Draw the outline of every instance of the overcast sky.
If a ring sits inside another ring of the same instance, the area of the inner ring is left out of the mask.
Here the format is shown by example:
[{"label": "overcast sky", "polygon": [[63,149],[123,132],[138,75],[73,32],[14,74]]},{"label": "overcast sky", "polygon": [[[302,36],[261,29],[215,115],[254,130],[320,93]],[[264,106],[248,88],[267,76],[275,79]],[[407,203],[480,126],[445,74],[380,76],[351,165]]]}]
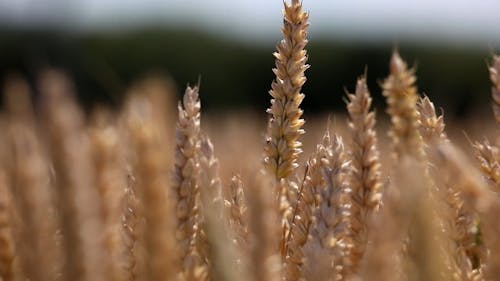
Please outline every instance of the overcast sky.
[{"label": "overcast sky", "polygon": [[[275,38],[281,24],[282,0],[0,0],[0,21],[4,24],[26,26],[51,25],[60,28],[76,28],[80,30],[109,29],[120,30],[152,23],[168,26],[174,25],[208,29],[226,36],[237,36],[254,39]],[[500,42],[500,0],[415,0],[411,1],[393,0],[303,0],[304,9],[310,12],[311,34],[330,34],[349,39],[360,40],[411,38],[422,38],[455,42],[471,42],[497,46]]]}]

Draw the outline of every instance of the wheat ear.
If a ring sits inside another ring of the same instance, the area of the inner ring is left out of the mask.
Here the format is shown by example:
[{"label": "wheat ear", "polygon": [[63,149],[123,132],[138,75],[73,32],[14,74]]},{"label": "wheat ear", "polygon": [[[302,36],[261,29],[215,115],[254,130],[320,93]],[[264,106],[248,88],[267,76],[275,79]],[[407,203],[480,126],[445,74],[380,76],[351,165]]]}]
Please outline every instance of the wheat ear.
[{"label": "wheat ear", "polygon": [[[450,143],[442,143],[434,147],[433,152],[438,160],[438,165],[443,168],[444,173],[452,180],[457,189],[462,195],[464,205],[467,209],[474,210],[478,213],[481,221],[483,235],[485,243],[490,248],[495,248],[499,246],[498,231],[500,230],[495,222],[497,219],[496,215],[500,207],[497,197],[490,191],[480,172],[474,167],[463,153]],[[474,254],[480,254],[481,264],[474,266],[469,262],[464,265],[469,268],[465,272],[465,277],[469,280],[484,280],[483,275],[485,268],[483,261],[485,261],[489,277],[498,276],[499,272],[500,259],[498,255],[494,254],[488,257],[484,252]]]},{"label": "wheat ear", "polygon": [[102,256],[103,243],[102,238],[103,227],[100,215],[101,202],[93,181],[94,177],[92,162],[90,158],[90,149],[83,116],[72,97],[72,87],[69,81],[63,73],[54,70],[50,70],[43,73],[40,79],[40,89],[45,106],[45,117],[46,131],[56,177],[56,198],[61,210],[61,223],[63,238],[64,257],[66,261],[62,274],[62,279],[69,280],[108,280],[109,264]]},{"label": "wheat ear", "polygon": [[53,202],[49,185],[49,174],[46,156],[42,152],[42,147],[37,137],[36,126],[33,109],[30,99],[28,86],[22,79],[11,77],[7,84],[5,92],[5,102],[10,119],[9,128],[11,160],[9,167],[9,185],[14,203],[16,207],[16,212],[21,218],[16,237],[16,247],[25,277],[31,280],[37,280],[46,281],[55,279],[56,270],[61,270],[56,257],[56,245],[53,237],[56,231],[55,218],[53,214]]},{"label": "wheat ear", "polygon": [[437,116],[434,105],[429,98],[426,96],[419,99],[418,105],[419,119],[419,128],[431,163],[430,170],[433,174],[437,184],[439,193],[446,203],[447,210],[442,210],[444,216],[449,218],[448,223],[444,223],[445,229],[449,236],[452,243],[449,247],[449,251],[453,253],[454,261],[450,266],[455,268],[456,273],[463,277],[471,276],[475,274],[470,261],[476,260],[481,247],[477,242],[478,232],[477,234],[478,222],[477,215],[464,204],[464,200],[461,192],[457,188],[456,184],[452,178],[442,173],[435,165],[438,160],[432,152],[437,144],[450,142],[444,130],[445,126],[443,115]]},{"label": "wheat ear", "polygon": [[347,256],[347,251],[350,246],[349,229],[349,224],[350,208],[347,200],[349,195],[349,188],[347,184],[348,172],[351,168],[350,164],[347,160],[342,139],[334,135],[332,140],[328,132],[323,136],[322,144],[324,151],[320,157],[322,175],[325,182],[325,187],[320,190],[319,206],[315,214],[316,223],[314,228],[311,233],[315,240],[319,242],[321,247],[329,253],[329,272],[334,280],[339,280],[345,277],[347,267],[350,262]]},{"label": "wheat ear", "polygon": [[122,237],[125,247],[123,252],[124,262],[123,266],[125,273],[125,280],[130,281],[137,280],[139,276],[140,258],[140,250],[139,245],[142,229],[141,225],[142,217],[140,213],[141,205],[137,197],[134,189],[135,181],[135,177],[131,174],[129,169],[127,173],[127,186],[125,190],[125,195],[123,199],[123,207],[121,220],[122,222]]},{"label": "wheat ear", "polygon": [[229,187],[229,199],[225,201],[225,205],[227,209],[228,217],[229,218],[228,223],[234,235],[233,244],[234,242],[241,251],[247,247],[248,237],[248,207],[247,205],[243,187],[243,183],[240,175],[236,175],[231,178],[231,181]]},{"label": "wheat ear", "polygon": [[475,155],[480,164],[481,170],[483,174],[494,187],[495,192],[500,192],[500,165],[498,159],[500,159],[500,152],[498,148],[494,145],[490,144],[488,140],[484,140],[483,143],[475,142],[473,146]]},{"label": "wheat ear", "polygon": [[92,126],[89,131],[90,140],[92,145],[93,164],[96,169],[96,184],[99,194],[103,201],[102,210],[103,219],[105,226],[104,239],[107,257],[110,261],[111,271],[111,280],[116,281],[121,281],[126,279],[126,272],[122,265],[125,261],[123,259],[124,243],[121,235],[122,231],[122,205],[124,198],[127,185],[127,178],[124,160],[124,154],[119,131],[112,117],[112,113],[105,109],[99,109],[94,112]]},{"label": "wheat ear", "polygon": [[390,75],[384,81],[382,85],[383,94],[386,98],[388,107],[387,111],[391,117],[392,126],[389,133],[390,137],[392,138],[396,159],[400,158],[404,155],[410,155],[418,159],[423,159],[424,155],[421,137],[418,130],[418,116],[416,106],[418,96],[415,84],[416,80],[414,73],[414,69],[409,69],[398,53],[394,51],[390,63]]},{"label": "wheat ear", "polygon": [[230,236],[227,230],[229,226],[223,222],[223,206],[222,189],[219,174],[219,162],[214,153],[214,147],[208,136],[202,135],[201,139],[200,168],[200,177],[199,181],[200,189],[201,205],[203,212],[203,219],[202,223],[204,240],[200,241],[202,244],[198,248],[203,251],[202,256],[206,257],[209,268],[209,272],[210,280],[226,280],[243,279],[247,276],[242,276],[238,274],[238,270],[234,244],[230,244]]},{"label": "wheat ear", "polygon": [[444,117],[441,115],[437,116],[433,102],[426,96],[419,98],[417,105],[418,113],[418,117],[419,131],[425,144],[429,145],[433,144],[437,141],[449,141],[444,130],[445,128]]},{"label": "wheat ear", "polygon": [[15,259],[15,243],[12,230],[12,213],[11,209],[12,207],[10,197],[8,190],[6,175],[4,171],[0,170],[0,276],[2,280],[9,281],[18,281],[14,263]]},{"label": "wheat ear", "polygon": [[200,259],[200,254],[196,249],[199,236],[199,225],[200,221],[199,206],[199,188],[197,180],[199,174],[200,140],[200,110],[201,106],[198,91],[198,87],[187,87],[183,99],[182,106],[179,102],[178,109],[179,113],[176,130],[176,143],[174,157],[173,186],[174,193],[177,201],[176,213],[177,217],[177,228],[176,237],[179,248],[179,256],[181,257],[185,272],[188,278],[202,278],[199,276],[193,276],[203,274],[204,270],[198,270],[203,262]]},{"label": "wheat ear", "polygon": [[352,171],[350,175],[352,205],[351,210],[352,235],[353,243],[351,251],[352,267],[356,268],[363,255],[367,241],[367,226],[370,214],[378,209],[380,204],[382,187],[379,154],[377,146],[377,138],[375,128],[375,112],[370,111],[372,100],[367,86],[365,77],[360,77],[357,82],[355,94],[348,94],[349,102],[347,106],[350,120],[348,126],[352,136],[351,157],[351,161]]},{"label": "wheat ear", "polygon": [[[134,167],[137,177],[137,194],[143,205],[143,213],[145,220],[144,240],[146,252],[145,272],[146,280],[176,280],[179,269],[175,260],[176,254],[174,235],[175,231],[175,226],[172,220],[168,219],[165,215],[174,212],[173,202],[170,201],[168,170],[170,159],[166,153],[160,153],[166,144],[168,148],[168,133],[164,131],[166,127],[165,120],[162,118],[164,107],[156,102],[153,96],[139,94],[130,97],[128,107],[129,113],[128,122],[129,136],[136,155],[136,159]],[[173,253],[168,256],[164,253]]]},{"label": "wheat ear", "polygon": [[494,57],[493,55],[493,62],[491,66],[489,67],[490,79],[492,83],[491,96],[492,94],[492,102],[494,115],[497,123],[500,123],[500,56],[495,55]]},{"label": "wheat ear", "polygon": [[[214,147],[208,136],[202,134],[201,139],[200,156],[199,160],[200,172],[198,181],[204,210],[209,210],[209,214],[213,216],[211,223],[214,225],[218,225],[223,214],[223,203],[221,181],[219,175],[219,162],[214,153]],[[227,273],[227,271],[222,270],[223,268],[219,266],[213,266],[209,261],[209,253],[218,252],[214,249],[212,252],[211,245],[207,241],[207,230],[211,227],[207,225],[205,227],[205,217],[204,215],[199,224],[200,230],[196,248],[200,255],[210,267],[209,272],[211,276],[218,275],[211,269],[216,269],[220,274]]]},{"label": "wheat ear", "polygon": [[297,159],[302,150],[299,138],[304,132],[302,128],[304,121],[301,117],[303,112],[299,107],[305,95],[299,92],[306,80],[303,72],[308,68],[306,52],[304,48],[307,43],[308,14],[302,11],[302,4],[297,0],[292,0],[291,4],[284,2],[284,18],[282,30],[284,38],[277,46],[277,51],[274,55],[276,59],[276,66],[273,70],[276,76],[271,86],[270,95],[272,96],[271,107],[266,111],[271,114],[268,125],[265,152],[265,165],[268,169],[278,180],[292,175],[298,166]]}]

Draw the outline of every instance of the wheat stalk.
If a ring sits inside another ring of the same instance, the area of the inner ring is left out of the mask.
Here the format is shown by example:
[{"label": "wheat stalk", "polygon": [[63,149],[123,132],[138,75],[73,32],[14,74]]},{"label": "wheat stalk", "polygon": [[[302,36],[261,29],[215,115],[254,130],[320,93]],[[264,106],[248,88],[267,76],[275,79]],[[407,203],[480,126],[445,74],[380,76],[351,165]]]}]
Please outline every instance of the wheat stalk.
[{"label": "wheat stalk", "polygon": [[315,204],[315,184],[316,179],[313,174],[309,174],[307,167],[305,176],[298,194],[298,199],[293,212],[292,219],[290,223],[290,230],[286,237],[284,253],[285,255],[285,276],[286,280],[299,280],[301,277],[301,268],[304,262],[304,254],[302,249],[307,241],[312,223],[312,214]]}]

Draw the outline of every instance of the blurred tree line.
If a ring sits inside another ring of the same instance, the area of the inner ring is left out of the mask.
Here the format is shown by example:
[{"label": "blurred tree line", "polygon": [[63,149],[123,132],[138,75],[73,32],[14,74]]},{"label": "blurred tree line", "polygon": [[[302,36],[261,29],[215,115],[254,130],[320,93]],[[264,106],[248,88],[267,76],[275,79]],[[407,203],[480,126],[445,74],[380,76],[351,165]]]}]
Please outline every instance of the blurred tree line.
[{"label": "blurred tree line", "polygon": [[[77,85],[80,101],[88,108],[97,102],[104,102],[119,106],[128,84],[149,73],[160,73],[171,76],[176,82],[179,96],[186,84],[194,84],[200,79],[204,110],[216,110],[249,107],[259,110],[265,109],[269,104],[268,92],[273,76],[271,69],[274,65],[274,44],[250,44],[189,30],[174,30],[152,28],[132,31],[108,33],[72,33],[0,29],[0,75],[1,81],[10,72],[23,73],[33,84],[39,71],[47,67],[57,67],[67,70]],[[487,48],[477,49],[454,46],[403,43],[398,43],[398,48],[404,58],[417,68],[419,90],[430,96],[438,106],[446,106],[447,113],[465,117],[477,109],[488,107],[490,86],[487,69],[487,63],[491,54]],[[340,42],[327,38],[314,38],[308,46],[310,68],[306,73],[308,80],[303,90],[306,95],[303,105],[307,113],[338,109],[344,106],[343,98],[345,89],[352,91],[357,77],[367,69],[369,85],[377,105],[381,106],[383,101],[379,84],[388,73],[388,63],[394,44],[359,44]]]}]

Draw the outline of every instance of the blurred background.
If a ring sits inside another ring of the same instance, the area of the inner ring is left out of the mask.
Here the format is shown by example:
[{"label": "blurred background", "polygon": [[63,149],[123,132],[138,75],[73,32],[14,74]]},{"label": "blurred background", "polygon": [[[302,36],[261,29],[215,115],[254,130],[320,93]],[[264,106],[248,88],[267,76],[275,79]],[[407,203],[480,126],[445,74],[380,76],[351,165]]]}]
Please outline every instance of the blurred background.
[{"label": "blurred background", "polygon": [[[273,76],[271,69],[274,64],[273,52],[276,44],[281,38],[282,11],[283,2],[279,0],[140,0],[0,0],[0,81],[9,73],[16,72],[25,75],[33,84],[39,71],[47,67],[57,67],[67,70],[77,85],[80,100],[87,109],[99,101],[118,106],[128,86],[135,80],[150,74],[169,76],[176,82],[178,94],[187,85],[201,80],[201,93],[204,110],[209,113],[247,108],[263,111],[269,104],[268,92]],[[417,67],[419,90],[430,96],[438,106],[445,108],[448,116],[463,118],[480,113],[491,114],[489,103],[490,85],[488,78],[487,65],[492,53],[500,48],[500,0],[429,0],[409,1],[387,0],[335,0],[325,1],[303,0],[304,9],[310,12],[310,24],[308,52],[310,68],[307,72],[308,80],[303,90],[306,95],[303,106],[307,114],[322,113],[344,107],[343,95],[345,89],[352,91],[357,77],[367,69],[369,85],[380,112],[383,104],[379,83],[388,73],[388,62],[392,49],[397,48],[408,62]]]}]

